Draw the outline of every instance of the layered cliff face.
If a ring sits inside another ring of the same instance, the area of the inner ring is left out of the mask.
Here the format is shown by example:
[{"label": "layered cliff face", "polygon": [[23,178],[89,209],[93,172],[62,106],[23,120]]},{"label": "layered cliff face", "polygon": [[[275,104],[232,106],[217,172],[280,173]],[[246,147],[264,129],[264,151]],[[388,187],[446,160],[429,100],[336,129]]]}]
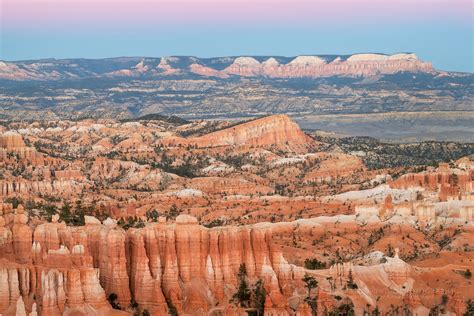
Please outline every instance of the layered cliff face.
[{"label": "layered cliff face", "polygon": [[0,135],[0,147],[9,150],[26,147],[26,146],[21,135],[17,133],[11,132],[6,132]]},{"label": "layered cliff face", "polygon": [[11,162],[14,155],[21,159],[27,160],[39,165],[44,163],[42,155],[36,152],[34,148],[28,147],[25,143],[21,134],[12,131],[8,131],[0,134],[0,164],[3,162]]},{"label": "layered cliff face", "polygon": [[[171,223],[162,218],[141,228],[132,228],[126,231],[118,227],[115,221],[108,219],[101,224],[97,219],[88,216],[85,226],[71,227],[59,222],[57,217],[53,217],[52,222],[38,225],[34,230],[28,227],[28,219],[21,209],[17,209],[12,223],[6,224],[5,215],[0,217],[0,247],[0,313],[7,315],[35,314],[44,315],[115,315],[121,312],[112,309],[106,298],[113,294],[118,297],[112,301],[129,314],[136,308],[149,311],[153,315],[165,315],[173,305],[180,315],[199,315],[208,314],[241,315],[243,311],[231,301],[239,286],[239,269],[245,264],[247,282],[250,288],[261,279],[265,288],[265,315],[311,315],[311,311],[305,301],[306,293],[302,279],[306,273],[318,280],[318,314],[330,311],[341,305],[340,298],[354,305],[356,313],[361,313],[369,306],[385,312],[409,299],[408,310],[426,312],[444,292],[454,299],[447,308],[455,313],[463,313],[466,296],[458,290],[437,284],[438,290],[429,287],[434,280],[431,274],[439,270],[426,267],[413,267],[401,259],[396,248],[394,257],[387,257],[384,262],[360,266],[349,262],[314,271],[295,264],[288,246],[282,247],[287,239],[300,244],[312,236],[323,241],[325,234],[346,231],[351,235],[362,229],[369,231],[377,229],[379,223],[373,222],[367,227],[360,226],[355,217],[338,217],[273,224],[267,223],[237,227],[232,226],[209,229],[199,225],[196,218],[188,215],[180,215]],[[439,279],[453,279],[462,290],[469,281],[444,272],[435,276]],[[405,231],[410,228],[399,223],[393,231]],[[460,269],[466,265],[452,262],[450,269]],[[377,300],[381,292],[386,292],[384,301]]]},{"label": "layered cliff face", "polygon": [[[132,300],[155,315],[162,315],[167,312],[169,304],[174,304],[181,315],[201,315],[213,310],[225,312],[232,307],[227,304],[237,286],[237,273],[242,262],[246,265],[249,280],[263,279],[268,292],[268,310],[281,308],[285,311],[287,303],[281,289],[298,285],[303,270],[288,264],[278,250],[273,249],[271,242],[271,230],[264,227],[233,227],[210,230],[198,225],[195,218],[185,215],[179,216],[173,224],[153,224],[141,229],[132,229],[127,232],[120,230],[111,219],[103,225],[89,218],[87,226],[74,228],[68,227],[54,219],[52,223],[39,225],[33,232],[19,231],[25,224],[22,214],[17,214],[12,229],[14,238],[1,241],[5,249],[13,245],[15,259],[6,260],[7,252],[1,252],[0,277],[2,288],[0,299],[0,312],[4,313],[14,309],[20,297],[26,301],[26,311],[32,311],[35,303],[40,315],[56,315],[73,313],[87,315],[89,308],[102,315],[110,313],[110,306],[104,298],[112,293],[117,294],[117,303],[125,309],[131,304]],[[21,235],[25,238],[16,241]]]},{"label": "layered cliff face", "polygon": [[[175,126],[157,121],[127,122],[86,120],[77,122],[25,123],[12,123],[5,134],[15,135],[16,142],[8,141],[8,148],[0,148],[6,154],[0,157],[0,196],[5,200],[20,200],[29,202],[29,210],[34,209],[40,219],[50,218],[49,212],[58,211],[66,201],[74,208],[78,200],[88,209],[117,217],[144,216],[150,209],[165,212],[174,207],[179,210],[189,209],[192,214],[211,222],[224,215],[227,221],[240,221],[244,212],[259,212],[259,220],[270,220],[273,207],[282,207],[282,199],[256,199],[250,203],[252,196],[264,196],[283,193],[276,190],[275,182],[282,187],[296,186],[302,190],[295,195],[308,194],[311,184],[304,179],[307,169],[322,165],[321,174],[331,169],[338,178],[347,179],[350,173],[343,164],[329,162],[353,156],[306,153],[319,146],[285,115],[276,115],[234,125],[230,122],[213,122],[201,121]],[[302,201],[294,199],[285,199],[289,209],[283,215],[287,220],[292,213],[306,209],[307,216],[326,212],[324,206],[313,202],[306,204]],[[242,205],[222,199],[225,195],[234,195],[247,201]],[[347,207],[341,204],[336,206],[330,206],[331,211],[347,212]],[[31,152],[36,159],[31,159],[17,154],[18,150]],[[252,223],[258,221],[252,216],[247,216],[244,223]],[[365,173],[358,165],[350,170],[358,173]],[[319,189],[320,195],[327,189]],[[177,135],[191,135],[186,138]]]},{"label": "layered cliff face", "polygon": [[431,63],[422,61],[413,53],[401,53],[392,55],[376,54],[360,54],[339,56],[317,55],[289,57],[250,57],[246,56],[234,57],[199,58],[193,57],[170,57],[138,59],[134,58],[124,59],[115,61],[108,67],[90,69],[90,66],[79,61],[73,64],[61,63],[55,64],[54,61],[49,63],[38,62],[18,63],[0,62],[0,78],[11,80],[55,80],[82,77],[132,77],[149,76],[154,77],[193,74],[208,77],[227,78],[231,76],[254,77],[287,78],[345,76],[371,76],[381,74],[391,74],[399,72],[434,72]]},{"label": "layered cliff face", "polygon": [[340,56],[330,60],[316,56],[300,56],[295,58],[287,64],[280,64],[276,59],[272,57],[260,63],[256,59],[249,57],[239,57],[228,67],[222,71],[222,73],[247,77],[253,77],[262,76],[274,78],[326,77],[335,76],[370,76],[382,74],[390,74],[398,72],[430,72],[434,70],[431,64],[420,60],[413,54],[397,54],[388,56],[379,54],[357,54],[351,56],[344,60]]},{"label": "layered cliff face", "polygon": [[[254,293],[250,303],[236,303],[233,299],[243,279],[253,294],[260,279],[266,292],[263,296],[266,315],[311,315],[302,278],[306,273],[318,280],[318,315],[353,306],[356,316],[377,307],[383,314],[405,306],[413,313],[424,314],[440,302],[443,294],[448,295],[447,312],[462,315],[466,300],[472,298],[466,269],[474,269],[470,260],[473,247],[472,159],[468,157],[422,172],[403,175],[394,180],[389,176],[401,173],[397,168],[371,170],[363,164],[361,152],[351,153],[329,143],[317,143],[307,136],[286,116],[276,115],[234,125],[230,122],[182,122],[178,124],[157,121],[121,122],[114,120],[97,120],[50,122],[11,122],[2,129],[0,167],[0,313],[6,315],[114,315],[125,313],[163,315],[176,308],[180,315],[242,315],[246,307],[255,308]],[[32,159],[17,153],[27,150],[42,158]],[[246,278],[238,276],[243,264],[246,268]],[[145,63],[136,67],[141,71],[148,69]]]},{"label": "layered cliff face", "polygon": [[439,168],[419,173],[412,173],[406,174],[390,183],[390,187],[400,189],[414,187],[423,187],[429,190],[437,192],[440,200],[443,201],[463,199],[463,196],[469,195],[473,190],[473,184],[474,168],[468,164],[464,166],[461,161],[459,166],[463,169],[450,169],[447,164],[440,164]]},{"label": "layered cliff face", "polygon": [[[73,166],[69,169],[64,169],[64,164],[59,160],[39,152],[33,146],[27,146],[22,135],[13,131],[9,131],[0,134],[0,166],[3,172],[0,181],[0,196],[19,195],[34,193],[52,194],[54,192],[77,192],[83,187],[85,183],[78,184],[78,182],[87,182],[77,166]],[[20,177],[15,175],[24,171],[24,176]]]},{"label": "layered cliff face", "polygon": [[305,135],[298,125],[285,115],[272,115],[267,117],[262,118],[239,124],[235,126],[201,136],[184,139],[175,137],[165,138],[162,142],[170,146],[177,145],[194,146],[200,148],[224,146],[270,147],[279,148],[296,151],[305,151],[316,144],[309,136]]},{"label": "layered cliff face", "polygon": [[[354,55],[332,55],[285,57],[272,56],[205,58],[188,57],[146,58],[111,58],[93,61],[80,59],[10,62],[0,62],[0,79],[8,81],[2,87],[4,107],[0,108],[0,117],[14,121],[20,118],[43,121],[49,120],[87,118],[130,119],[156,113],[192,118],[244,118],[268,114],[292,114],[309,125],[317,121],[323,124],[320,129],[347,133],[344,129],[353,127],[345,115],[362,114],[364,119],[356,119],[357,125],[370,126],[370,129],[353,129],[357,133],[393,138],[391,127],[398,131],[398,126],[402,124],[407,137],[417,136],[421,139],[470,139],[473,97],[470,87],[474,74],[438,71],[412,54],[358,54]],[[372,121],[379,122],[385,112],[396,118],[396,122],[383,122],[378,126],[374,126]],[[31,81],[38,89],[23,89],[25,81]],[[334,126],[333,117],[326,114],[335,114],[343,122]],[[45,85],[54,89],[55,95],[51,96],[48,89],[39,89]],[[90,80],[101,80],[102,85],[89,85]],[[406,115],[417,119],[415,124],[406,121]],[[456,128],[448,128],[452,119],[456,119]],[[29,103],[25,106],[25,96]],[[426,129],[420,126],[429,125]]]}]

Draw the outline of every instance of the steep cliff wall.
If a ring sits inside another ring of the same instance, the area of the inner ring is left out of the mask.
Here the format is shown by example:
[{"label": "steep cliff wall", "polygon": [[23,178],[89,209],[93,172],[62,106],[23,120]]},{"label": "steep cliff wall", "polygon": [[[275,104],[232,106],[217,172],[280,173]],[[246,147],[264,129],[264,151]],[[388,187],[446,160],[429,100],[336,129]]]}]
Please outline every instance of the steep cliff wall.
[{"label": "steep cliff wall", "polygon": [[412,187],[422,187],[437,192],[440,200],[442,201],[446,201],[450,199],[459,199],[464,195],[469,195],[473,190],[473,182],[474,170],[469,170],[449,169],[437,168],[439,169],[418,173],[408,173],[395,180],[390,182],[390,187],[397,189],[406,189]]},{"label": "steep cliff wall", "polygon": [[429,72],[434,70],[431,64],[420,60],[413,54],[397,54],[389,56],[378,54],[355,54],[344,60],[337,58],[329,62],[324,59],[317,56],[300,56],[285,64],[280,64],[275,58],[270,58],[260,64],[256,59],[249,57],[239,57],[228,67],[222,71],[225,74],[235,75],[247,77],[266,76],[264,77],[281,78],[316,77],[343,76],[371,76],[381,74],[389,74],[406,71],[409,72]]},{"label": "steep cliff wall", "polygon": [[69,227],[53,218],[53,222],[39,225],[33,231],[26,224],[26,214],[20,213],[14,215],[14,222],[10,229],[2,220],[0,230],[5,238],[1,238],[0,280],[2,291],[0,295],[0,314],[10,310],[17,302],[20,296],[26,301],[26,311],[31,311],[34,300],[41,315],[57,315],[74,310],[85,315],[88,308],[107,312],[110,307],[105,298],[113,292],[117,295],[117,303],[124,308],[129,307],[132,301],[156,315],[163,315],[168,309],[167,303],[172,302],[180,313],[196,315],[201,315],[212,309],[225,311],[231,307],[227,304],[236,290],[238,284],[237,273],[242,262],[246,265],[251,284],[261,277],[269,294],[268,309],[286,309],[287,302],[283,295],[296,287],[303,275],[303,269],[288,264],[271,242],[272,231],[263,225],[256,227],[231,227],[210,230],[199,225],[194,217],[181,214],[173,224],[161,223],[148,225],[142,229],[131,229],[126,232],[117,227],[113,220],[107,220],[104,225],[89,217],[85,227]]},{"label": "steep cliff wall", "polygon": [[307,148],[315,145],[315,141],[308,136],[300,129],[298,125],[285,115],[273,115],[247,122],[228,128],[198,137],[192,137],[187,139],[175,137],[166,138],[162,141],[167,145],[189,145],[199,147],[236,146],[245,146],[264,147],[271,146],[292,151],[300,151],[307,150]]},{"label": "steep cliff wall", "polygon": [[[306,292],[302,279],[305,274],[313,275],[318,281],[318,312],[322,314],[341,304],[335,297],[342,295],[354,303],[356,311],[361,312],[369,305],[373,307],[378,304],[381,309],[407,301],[411,310],[427,310],[425,306],[436,304],[439,290],[430,288],[432,269],[413,268],[396,255],[383,263],[370,266],[357,266],[349,262],[335,265],[328,269],[312,271],[287,262],[280,247],[274,241],[287,235],[297,239],[311,235],[316,236],[325,234],[325,229],[319,220],[306,220],[277,224],[263,223],[250,226],[207,228],[199,225],[195,217],[180,214],[173,223],[163,219],[139,229],[134,228],[124,231],[110,218],[102,223],[92,217],[86,217],[86,226],[70,227],[58,222],[58,217],[54,216],[52,222],[38,225],[32,230],[28,225],[28,219],[20,207],[13,215],[5,204],[5,212],[0,218],[0,313],[7,315],[63,315],[119,315],[120,311],[112,309],[106,298],[113,293],[117,295],[115,303],[130,313],[135,305],[141,310],[146,309],[154,315],[165,315],[172,304],[181,315],[202,315],[211,312],[229,315],[241,315],[243,311],[229,302],[239,285],[238,273],[241,265],[245,263],[249,287],[258,280],[262,280],[267,293],[265,300],[265,315],[312,315],[305,300]],[[457,290],[448,293],[452,300],[450,310],[463,311],[463,297]],[[361,228],[354,222],[343,221],[346,228],[356,230]],[[351,276],[358,289],[346,289]],[[386,300],[377,303],[377,298],[383,291]]]},{"label": "steep cliff wall", "polygon": [[244,56],[236,57],[221,57],[202,59],[194,57],[170,57],[137,59],[133,66],[117,63],[105,68],[105,72],[71,60],[48,63],[36,62],[30,63],[16,62],[18,63],[0,62],[0,78],[10,80],[57,80],[75,77],[99,77],[108,78],[112,77],[167,76],[177,76],[191,74],[209,77],[227,78],[231,76],[254,77],[287,78],[345,76],[369,76],[381,74],[389,74],[406,71],[411,72],[434,72],[432,64],[418,59],[415,54],[406,53],[389,55],[379,54],[357,54],[349,56],[298,56],[290,58],[270,57],[265,58]]}]

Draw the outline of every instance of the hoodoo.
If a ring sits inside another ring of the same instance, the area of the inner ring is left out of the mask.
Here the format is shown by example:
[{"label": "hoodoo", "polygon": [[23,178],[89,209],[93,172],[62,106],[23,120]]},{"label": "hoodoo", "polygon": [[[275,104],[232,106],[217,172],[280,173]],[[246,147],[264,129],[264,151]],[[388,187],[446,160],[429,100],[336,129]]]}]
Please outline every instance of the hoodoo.
[{"label": "hoodoo", "polygon": [[21,135],[17,133],[8,131],[2,134],[0,134],[0,147],[6,149],[13,149],[26,147],[26,146]]},{"label": "hoodoo", "polygon": [[[465,312],[471,285],[474,200],[472,196],[474,165],[470,156],[434,167],[412,168],[410,173],[400,174],[400,168],[372,169],[373,154],[361,139],[343,139],[353,146],[361,146],[359,151],[348,150],[343,141],[336,146],[316,134],[306,134],[287,115],[273,115],[238,123],[218,121],[148,120],[126,123],[113,120],[64,121],[44,124],[17,122],[5,124],[0,141],[0,314],[39,316],[126,315],[235,315],[258,310],[261,315],[311,315],[317,310],[318,315],[359,315],[376,310],[385,315],[403,307],[413,314],[428,315],[430,309],[449,299],[442,307],[451,315],[461,315]],[[313,58],[300,58],[294,65],[300,67],[324,62]],[[251,60],[240,60],[241,66],[257,64]],[[270,61],[266,67],[278,67],[278,63]],[[364,56],[365,61],[380,57]],[[450,148],[464,149],[449,143]]]}]

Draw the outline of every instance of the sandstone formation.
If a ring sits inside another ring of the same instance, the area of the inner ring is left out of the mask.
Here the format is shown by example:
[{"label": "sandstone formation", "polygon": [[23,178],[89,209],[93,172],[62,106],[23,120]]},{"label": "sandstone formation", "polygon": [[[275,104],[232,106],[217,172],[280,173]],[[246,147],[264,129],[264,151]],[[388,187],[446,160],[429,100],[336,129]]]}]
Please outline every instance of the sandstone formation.
[{"label": "sandstone formation", "polygon": [[[29,241],[23,240],[24,247],[14,247],[15,259],[0,258],[0,281],[3,285],[0,294],[0,312],[6,313],[15,308],[26,313],[34,313],[36,309],[40,315],[86,315],[90,312],[106,315],[112,313],[106,298],[114,292],[117,296],[117,303],[125,310],[131,310],[132,302],[136,302],[141,310],[146,309],[154,315],[162,315],[168,311],[170,302],[184,315],[203,315],[211,310],[226,314],[232,313],[235,307],[228,303],[238,286],[238,273],[241,263],[246,265],[249,284],[261,279],[264,283],[267,293],[265,305],[265,315],[276,315],[291,314],[293,309],[302,315],[309,315],[310,311],[304,301],[304,289],[301,280],[306,272],[319,279],[320,313],[338,305],[335,295],[349,295],[357,311],[362,311],[367,304],[384,309],[389,308],[389,304],[404,299],[415,286],[424,286],[424,270],[414,269],[400,258],[396,248],[394,258],[386,258],[386,263],[370,266],[357,266],[351,263],[337,264],[328,269],[315,272],[288,262],[276,241],[289,233],[304,237],[310,231],[314,234],[320,234],[321,226],[318,220],[311,221],[208,229],[199,225],[196,218],[188,215],[179,215],[174,222],[151,223],[140,229],[123,230],[111,219],[102,224],[93,218],[88,219],[86,226],[70,227],[58,222],[56,217],[53,222],[37,226],[35,231],[22,234],[33,236]],[[392,291],[385,302],[376,300],[379,291],[386,288]],[[358,289],[346,293],[346,285],[352,278]],[[24,218],[19,215],[12,229],[24,222]],[[418,302],[413,310],[420,308],[424,303]]]},{"label": "sandstone formation", "polygon": [[[234,57],[220,57],[208,59],[202,59],[194,57],[169,57],[140,59],[123,63],[126,68],[120,68],[121,61],[106,73],[95,70],[84,69],[85,65],[74,65],[77,69],[75,76],[81,75],[83,72],[89,75],[112,77],[136,77],[141,75],[164,76],[179,75],[185,73],[190,73],[204,76],[226,78],[230,76],[257,77],[286,78],[343,76],[371,76],[381,74],[389,74],[406,71],[411,72],[435,72],[431,63],[422,61],[413,53],[400,53],[391,55],[377,54],[358,54],[347,56],[299,56],[287,58],[271,57],[250,57],[246,56]],[[62,69],[54,69],[50,63],[17,63],[0,62],[0,78],[11,80],[55,80],[71,78],[73,74]],[[230,63],[226,68],[220,65]],[[182,61],[186,62],[183,67]]]},{"label": "sandstone formation", "polygon": [[290,149],[296,151],[300,151],[314,145],[314,141],[302,132],[298,125],[285,115],[274,115],[257,119],[199,137],[184,139],[176,138],[164,139],[165,144],[170,146],[183,145],[201,147],[232,146],[243,146],[268,147],[272,146]]},{"label": "sandstone formation", "polygon": [[[414,314],[425,315],[437,305],[451,315],[463,315],[468,300],[473,298],[468,270],[473,270],[473,158],[467,157],[437,167],[395,168],[372,169],[364,164],[364,153],[345,151],[324,141],[316,142],[286,116],[276,115],[242,123],[197,121],[176,123],[154,120],[135,122],[99,120],[6,123],[0,135],[0,315],[100,315],[141,314],[164,315],[175,309],[179,315],[239,315],[256,309],[257,284],[262,284],[259,303],[265,315],[312,315],[306,296],[308,292],[302,279],[306,275],[314,277],[319,286],[310,293],[317,298],[317,314],[342,313],[344,307],[359,315],[378,309],[382,315],[405,309]],[[235,295],[243,281],[252,294],[250,302],[238,302]],[[293,60],[292,65],[325,65],[322,58],[303,57]],[[172,71],[174,61],[170,58],[161,65],[160,72]],[[152,71],[144,61],[134,65],[134,72]],[[254,60],[243,58],[236,61],[241,66],[259,64]],[[378,56],[358,56],[365,61],[378,62]],[[281,63],[272,58],[264,64],[274,68]],[[244,264],[246,273],[238,276]]]},{"label": "sandstone formation", "polygon": [[274,58],[270,58],[261,63],[251,57],[239,57],[233,61],[235,62],[221,72],[228,74],[249,77],[262,76],[276,78],[320,77],[325,77],[341,75],[344,76],[371,76],[381,74],[388,74],[405,71],[412,72],[428,72],[433,71],[431,63],[427,63],[419,60],[414,54],[397,54],[388,56],[379,54],[357,54],[349,57],[345,60],[338,57],[330,61],[317,56],[299,56],[286,64],[279,64]]},{"label": "sandstone formation", "polygon": [[31,161],[37,164],[42,164],[44,163],[42,155],[38,154],[33,148],[26,146],[26,145],[21,134],[12,131],[8,131],[4,133],[0,133],[0,163],[9,161],[16,156],[21,159]]},{"label": "sandstone formation", "polygon": [[1,135],[0,136],[0,147],[6,149],[10,149],[21,148],[26,147],[26,146],[21,135],[17,133],[11,132],[6,132]]},{"label": "sandstone formation", "polygon": [[425,172],[415,174],[413,173],[407,174],[389,184],[393,188],[406,188],[419,186],[436,191],[441,201],[454,200],[462,199],[462,196],[468,194],[474,190],[472,179],[474,175],[474,169],[469,166],[467,169],[450,169],[447,164],[440,164],[439,168],[435,170],[429,170]]}]

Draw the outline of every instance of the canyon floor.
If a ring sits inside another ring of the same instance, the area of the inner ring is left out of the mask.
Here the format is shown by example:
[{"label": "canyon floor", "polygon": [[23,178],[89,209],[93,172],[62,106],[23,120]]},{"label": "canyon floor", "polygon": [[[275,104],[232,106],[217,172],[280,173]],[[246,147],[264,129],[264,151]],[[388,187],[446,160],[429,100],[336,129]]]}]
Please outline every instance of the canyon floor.
[{"label": "canyon floor", "polygon": [[[144,118],[22,121],[5,122],[0,127],[0,314],[5,315],[318,315],[470,315],[474,309],[473,271],[474,267],[474,144],[429,141],[418,143],[408,135],[403,145],[367,137],[353,137],[303,129],[288,116],[280,114],[248,119],[244,122],[215,120],[188,121],[172,116],[149,116]],[[375,125],[382,126],[390,114],[380,114]],[[389,139],[391,135],[371,133],[361,135]],[[331,119],[309,117],[327,125]],[[347,129],[353,124],[349,116]]]}]

